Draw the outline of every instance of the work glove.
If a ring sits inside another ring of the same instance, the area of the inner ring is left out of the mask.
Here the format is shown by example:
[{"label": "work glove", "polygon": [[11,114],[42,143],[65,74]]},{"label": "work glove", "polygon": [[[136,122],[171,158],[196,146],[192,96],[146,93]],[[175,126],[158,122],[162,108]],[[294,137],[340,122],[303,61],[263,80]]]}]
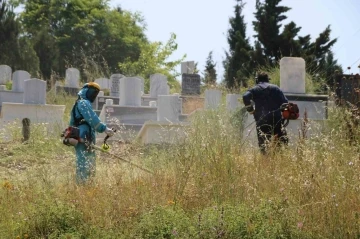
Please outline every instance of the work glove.
[{"label": "work glove", "polygon": [[110,137],[114,135],[115,132],[113,132],[115,131],[107,127],[105,130],[105,133],[108,134],[106,135]]},{"label": "work glove", "polygon": [[252,105],[247,105],[249,106],[245,106],[248,113],[250,114],[254,114],[254,110],[255,111]]},{"label": "work glove", "polygon": [[288,103],[284,103],[280,106],[280,110],[283,111],[287,108],[289,104]]}]

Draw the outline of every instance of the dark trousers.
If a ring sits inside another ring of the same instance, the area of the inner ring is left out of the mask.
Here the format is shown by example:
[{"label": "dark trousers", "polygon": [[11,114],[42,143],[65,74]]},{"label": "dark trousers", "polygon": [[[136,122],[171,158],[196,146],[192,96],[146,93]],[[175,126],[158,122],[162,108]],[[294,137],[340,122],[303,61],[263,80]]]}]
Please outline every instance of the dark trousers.
[{"label": "dark trousers", "polygon": [[280,143],[286,145],[288,144],[288,139],[287,134],[285,128],[282,128],[282,124],[281,120],[276,120],[278,121],[262,122],[257,123],[256,127],[257,131],[258,143],[261,153],[266,154],[267,144],[271,141],[271,137],[275,135],[276,145]]}]

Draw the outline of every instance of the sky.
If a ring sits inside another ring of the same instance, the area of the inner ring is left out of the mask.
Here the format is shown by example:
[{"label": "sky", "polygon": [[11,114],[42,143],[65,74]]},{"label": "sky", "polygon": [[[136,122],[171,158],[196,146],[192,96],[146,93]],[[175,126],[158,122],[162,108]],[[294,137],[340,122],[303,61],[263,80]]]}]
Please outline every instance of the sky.
[{"label": "sky", "polygon": [[[171,33],[175,33],[177,37],[178,48],[169,59],[174,60],[186,55],[185,61],[193,61],[198,62],[198,69],[203,72],[206,59],[210,51],[213,51],[213,59],[217,63],[218,81],[223,74],[222,62],[225,55],[223,51],[228,50],[226,36],[229,25],[229,17],[234,16],[234,10],[235,0],[111,0],[110,5],[115,7],[120,5],[123,9],[141,13],[147,25],[146,35],[150,41],[160,41],[165,43],[170,37]],[[360,57],[360,49],[359,45],[360,35],[359,13],[360,9],[360,0],[282,0],[281,5],[293,8],[285,14],[289,18],[283,21],[283,25],[292,21],[302,28],[299,34],[304,35],[310,34],[313,40],[330,24],[332,31],[331,38],[339,39],[333,48],[335,57],[342,66],[345,73],[359,73]],[[247,28],[247,36],[252,44],[254,42],[252,21],[254,20],[255,4],[256,0],[244,0],[246,4],[243,12]],[[347,66],[351,66],[351,71],[347,70]],[[180,72],[180,66],[176,69]]]}]

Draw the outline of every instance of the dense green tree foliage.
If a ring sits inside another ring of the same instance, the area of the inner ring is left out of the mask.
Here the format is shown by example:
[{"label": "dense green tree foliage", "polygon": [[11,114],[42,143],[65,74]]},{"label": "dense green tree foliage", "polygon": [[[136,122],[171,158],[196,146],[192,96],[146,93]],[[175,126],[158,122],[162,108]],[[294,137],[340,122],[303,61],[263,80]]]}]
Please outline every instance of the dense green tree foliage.
[{"label": "dense green tree foliage", "polygon": [[241,11],[243,4],[240,0],[236,0],[235,11],[235,16],[230,18],[230,27],[228,33],[229,52],[226,53],[226,57],[224,62],[225,72],[224,80],[228,87],[239,86],[239,83],[245,83],[249,76],[255,74],[255,70],[262,67],[274,66],[278,64],[280,59],[287,56],[302,57],[305,59],[308,72],[318,76],[317,79],[324,79],[328,84],[333,85],[329,79],[335,70],[341,71],[341,67],[334,58],[331,49],[338,40],[330,38],[331,30],[330,25],[312,41],[310,35],[303,36],[299,35],[301,28],[291,21],[287,24],[283,25],[283,21],[287,19],[286,13],[292,8],[281,5],[282,0],[256,0],[256,6],[255,19],[252,23],[255,31],[255,42],[253,47],[250,46],[245,35],[246,27]]},{"label": "dense green tree foliage", "polygon": [[29,71],[32,75],[36,75],[38,71],[38,63],[39,61],[33,49],[31,44],[26,36],[22,35],[22,29],[21,25],[14,12],[13,6],[9,2],[5,0],[0,0],[0,64],[5,64],[10,66],[14,70],[25,70]]},{"label": "dense green tree foliage", "polygon": [[[145,35],[146,23],[140,14],[125,10],[120,7],[110,8],[108,1],[104,0],[10,0],[12,4],[6,3],[1,9],[1,24],[0,29],[1,49],[15,49],[14,43],[22,47],[27,47],[26,52],[32,51],[33,61],[29,60],[24,62],[33,63],[27,70],[38,71],[43,79],[50,79],[54,72],[63,77],[67,67],[75,67],[80,69],[83,81],[94,80],[94,77],[100,77],[94,71],[107,77],[114,73],[121,73],[125,75],[140,75],[146,77],[157,72],[167,74],[173,80],[176,76],[175,66],[182,60],[166,61],[177,48],[175,33],[170,38],[169,42],[164,45],[160,42],[150,42]],[[18,62],[21,57],[17,51],[10,50],[0,57],[0,64],[8,64],[13,66],[12,61]],[[21,6],[22,10],[17,18],[10,6]],[[19,53],[26,53],[22,49]],[[18,66],[24,69],[24,65]],[[23,54],[24,57],[30,54]]]},{"label": "dense green tree foliage", "polygon": [[246,80],[251,74],[251,56],[252,48],[246,35],[246,26],[242,12],[245,5],[242,0],[236,0],[236,4],[234,8],[235,16],[229,19],[230,27],[228,31],[227,37],[227,41],[229,45],[229,51],[225,53],[227,54],[223,63],[224,67],[224,76],[227,88],[237,87],[241,85],[246,85]]},{"label": "dense green tree foliage", "polygon": [[216,83],[217,77],[217,73],[215,68],[216,66],[216,64],[213,59],[213,52],[211,51],[208,56],[206,60],[205,70],[204,73],[204,77],[202,80],[204,84],[209,85],[215,85]]}]

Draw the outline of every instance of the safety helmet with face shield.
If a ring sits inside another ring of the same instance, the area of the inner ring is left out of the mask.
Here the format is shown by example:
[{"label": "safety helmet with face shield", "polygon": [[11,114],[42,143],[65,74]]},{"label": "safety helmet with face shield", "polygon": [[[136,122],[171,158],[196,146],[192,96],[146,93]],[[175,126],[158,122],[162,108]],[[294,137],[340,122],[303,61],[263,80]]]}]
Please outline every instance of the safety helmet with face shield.
[{"label": "safety helmet with face shield", "polygon": [[87,89],[86,94],[86,98],[92,103],[94,102],[97,96],[100,91],[100,85],[94,82],[88,82],[90,83],[86,83],[83,87],[83,89]]}]

